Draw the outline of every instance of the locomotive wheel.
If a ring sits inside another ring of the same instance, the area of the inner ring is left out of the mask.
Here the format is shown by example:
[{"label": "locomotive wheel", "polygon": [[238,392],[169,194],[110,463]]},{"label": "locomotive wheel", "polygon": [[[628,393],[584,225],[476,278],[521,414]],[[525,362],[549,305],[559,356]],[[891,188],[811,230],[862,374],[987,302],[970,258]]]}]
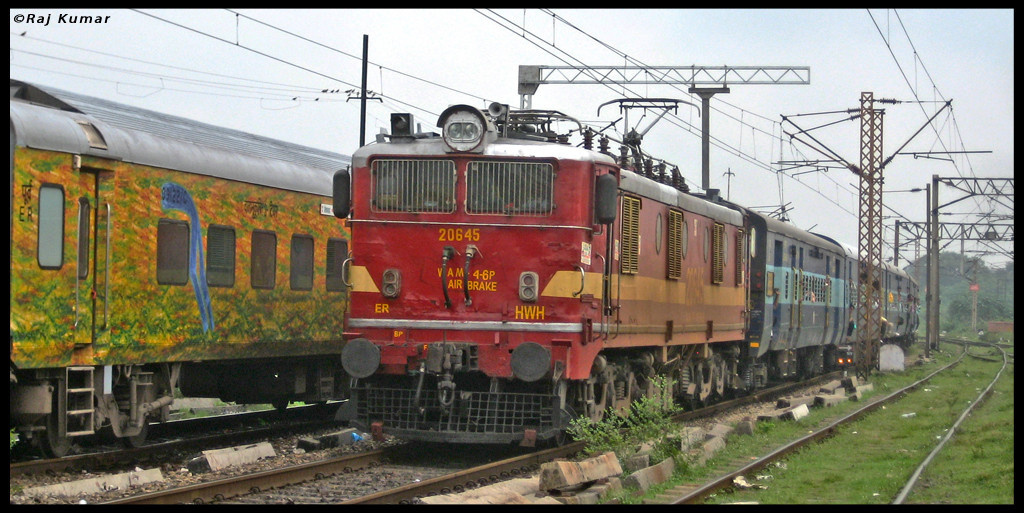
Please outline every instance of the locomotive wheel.
[{"label": "locomotive wheel", "polygon": [[[569,438],[566,428],[558,430],[558,431],[553,438],[548,441],[544,446],[548,446],[553,448],[562,446],[566,444]],[[561,416],[565,419],[575,419],[576,417],[575,411],[571,407],[567,406],[561,410]]]},{"label": "locomotive wheel", "polygon": [[719,398],[724,397],[725,393],[725,385],[726,367],[724,359],[716,355],[714,361],[715,370],[713,374],[714,391]]},{"label": "locomotive wheel", "polygon": [[145,445],[150,425],[147,417],[144,421],[142,429],[136,436],[128,436],[121,438],[123,445],[130,448],[138,448]]},{"label": "locomotive wheel", "polygon": [[700,404],[707,404],[707,401],[711,394],[712,390],[712,385],[714,381],[716,372],[712,365],[702,365],[699,369],[700,371],[697,375],[698,379],[695,381],[698,387],[697,394],[697,398]]},{"label": "locomotive wheel", "polygon": [[279,413],[283,413],[287,408],[290,401],[286,398],[281,399],[274,399],[271,404],[275,410]]},{"label": "locomotive wheel", "polygon": [[55,412],[47,415],[45,436],[40,437],[41,448],[45,456],[49,457],[58,458],[64,457],[69,453],[72,446],[72,442],[71,437],[65,436],[62,437],[58,435],[58,416]]},{"label": "locomotive wheel", "polygon": [[605,383],[593,383],[585,386],[592,387],[594,402],[593,406],[586,408],[591,410],[588,416],[590,420],[596,423],[602,421],[609,405],[609,398],[613,398],[615,394],[614,385],[610,382]]}]

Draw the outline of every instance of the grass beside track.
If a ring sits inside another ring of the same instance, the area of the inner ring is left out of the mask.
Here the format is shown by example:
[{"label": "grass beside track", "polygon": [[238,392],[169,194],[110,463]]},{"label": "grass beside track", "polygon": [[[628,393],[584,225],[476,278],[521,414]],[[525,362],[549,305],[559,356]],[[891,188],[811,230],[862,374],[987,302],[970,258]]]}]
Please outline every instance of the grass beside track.
[{"label": "grass beside track", "polygon": [[[918,484],[904,502],[920,504],[1014,504],[1014,365],[1009,365],[983,404],[977,406],[958,432],[920,477]],[[992,358],[999,358],[998,351],[991,351]],[[971,353],[980,353],[979,349],[973,349]]]},{"label": "grass beside track", "polygon": [[[757,476],[747,476],[747,481],[766,487],[720,493],[710,498],[707,503],[755,502],[765,504],[890,504],[915,470],[969,404],[986,388],[1002,363],[966,357],[959,365],[896,402],[838,430],[835,436],[786,458],[781,464],[759,471]],[[1005,371],[992,396],[979,405],[937,459],[906,502],[970,504],[1013,504],[1013,377],[1012,366]],[[730,437],[726,449],[717,455],[705,469],[691,469],[672,480],[677,484],[724,473],[727,469],[719,463],[762,454],[817,427],[858,406],[848,402],[832,408],[812,410],[812,414],[796,422],[759,423],[758,433],[751,437]],[[960,351],[957,345],[946,344],[931,364],[911,368],[901,373],[873,374],[871,381],[875,389],[872,395],[886,395],[919,379],[950,360]],[[972,347],[972,352],[994,359],[998,351]]]}]

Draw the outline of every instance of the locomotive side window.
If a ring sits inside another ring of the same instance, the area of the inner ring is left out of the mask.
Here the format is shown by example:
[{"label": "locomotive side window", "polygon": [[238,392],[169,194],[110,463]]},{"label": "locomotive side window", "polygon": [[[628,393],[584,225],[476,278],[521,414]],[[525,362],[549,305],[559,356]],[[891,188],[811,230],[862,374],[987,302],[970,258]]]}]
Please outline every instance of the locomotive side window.
[{"label": "locomotive side window", "polygon": [[297,235],[292,235],[291,244],[290,271],[290,284],[292,290],[311,290],[313,281],[313,261],[314,241],[312,237],[308,235]]},{"label": "locomotive side window", "polygon": [[38,237],[37,258],[39,266],[44,269],[59,269],[63,263],[64,213],[64,190],[60,185],[42,184],[39,190],[38,225]]},{"label": "locomotive side window", "polygon": [[622,250],[620,259],[621,273],[626,274],[634,274],[638,273],[639,249],[639,235],[640,199],[623,195],[622,202],[621,246]]},{"label": "locomotive side window", "polygon": [[721,283],[724,279],[725,255],[725,229],[723,224],[715,223],[713,226],[711,246],[712,246],[712,271],[711,275],[712,279],[712,283],[717,284]]},{"label": "locomotive side window", "polygon": [[679,279],[682,275],[682,265],[684,238],[685,224],[682,212],[673,210],[669,210],[668,223],[668,231],[667,252],[668,266],[667,277],[671,279]]},{"label": "locomotive side window", "polygon": [[467,187],[466,212],[472,214],[515,214],[537,216],[550,214],[553,208],[554,170],[551,164],[539,163],[481,161],[471,161],[467,167]]},{"label": "locomotive side window", "polygon": [[663,217],[661,213],[658,213],[656,218],[655,235],[655,244],[656,254],[660,255],[662,246],[663,238]]},{"label": "locomotive side window", "polygon": [[688,244],[689,240],[688,233],[688,224],[681,218],[682,223],[681,250],[682,258],[686,258],[688,251]]},{"label": "locomotive side window", "polygon": [[327,243],[326,274],[326,289],[330,292],[337,292],[345,290],[343,278],[343,264],[347,257],[348,251],[348,243],[346,239],[330,238]]},{"label": "locomotive side window", "polygon": [[276,282],[276,233],[262,230],[254,230],[252,234],[251,251],[251,270],[250,275],[252,289],[274,289]]},{"label": "locomotive side window", "polygon": [[451,213],[455,211],[455,187],[456,177],[454,161],[439,160],[380,159],[372,162],[371,195],[371,207],[373,212]]},{"label": "locomotive side window", "polygon": [[157,283],[165,285],[185,285],[188,280],[188,266],[190,246],[189,227],[188,222],[161,218],[158,222],[157,245]]},{"label": "locomotive side window", "polygon": [[207,268],[206,272],[208,285],[215,287],[233,287],[235,280],[235,242],[236,238],[234,228],[225,226],[211,225],[208,230],[207,239]]},{"label": "locomotive side window", "polygon": [[706,226],[704,231],[703,248],[703,257],[705,262],[707,262],[709,257],[710,241],[710,229]]},{"label": "locomotive side window", "polygon": [[735,278],[735,286],[739,286],[742,285],[744,278],[744,245],[745,241],[744,232],[742,229],[737,231],[736,236],[736,244],[735,249],[736,255]]}]

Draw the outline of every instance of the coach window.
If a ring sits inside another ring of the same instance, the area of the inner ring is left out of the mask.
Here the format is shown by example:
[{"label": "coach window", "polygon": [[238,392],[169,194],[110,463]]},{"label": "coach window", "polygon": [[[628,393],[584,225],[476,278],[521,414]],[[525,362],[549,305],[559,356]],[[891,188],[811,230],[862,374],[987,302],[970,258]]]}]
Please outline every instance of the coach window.
[{"label": "coach window", "polygon": [[64,190],[60,185],[42,184],[39,191],[38,224],[38,238],[37,257],[39,266],[44,269],[58,269],[62,267],[63,261],[64,215]]},{"label": "coach window", "polygon": [[311,290],[313,279],[313,258],[314,242],[312,237],[308,235],[293,235],[291,241],[290,272],[290,284],[292,290]]},{"label": "coach window", "polygon": [[207,237],[207,283],[214,287],[233,287],[235,280],[235,243],[236,239],[234,227],[211,225],[208,230]]},{"label": "coach window", "polygon": [[158,223],[157,244],[157,283],[164,285],[185,285],[188,280],[188,269],[190,245],[189,224],[185,221],[166,219],[160,219]]},{"label": "coach window", "polygon": [[774,261],[773,265],[776,267],[781,267],[783,264],[783,242],[780,240],[774,240]]},{"label": "coach window", "polygon": [[79,279],[84,279],[88,277],[89,263],[90,229],[92,216],[91,215],[91,205],[87,198],[79,198],[78,240],[77,274]]},{"label": "coach window", "polygon": [[254,230],[252,234],[251,249],[251,286],[255,289],[274,289],[276,282],[276,233],[262,230]]},{"label": "coach window", "polygon": [[327,244],[326,253],[326,289],[330,292],[339,292],[345,290],[343,275],[344,271],[343,266],[348,254],[348,240],[337,238],[329,238]]}]

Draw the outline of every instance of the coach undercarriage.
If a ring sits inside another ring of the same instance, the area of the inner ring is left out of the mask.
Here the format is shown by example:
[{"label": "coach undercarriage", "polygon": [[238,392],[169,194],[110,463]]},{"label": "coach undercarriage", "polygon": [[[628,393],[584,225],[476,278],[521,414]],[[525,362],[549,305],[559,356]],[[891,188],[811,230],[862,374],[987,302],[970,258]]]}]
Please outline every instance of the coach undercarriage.
[{"label": "coach undercarriage", "polygon": [[166,420],[169,406],[173,401],[170,390],[172,377],[176,372],[171,365],[153,365],[143,366],[120,365],[103,367],[83,366],[15,372],[12,367],[11,379],[20,385],[11,389],[11,425],[48,456],[64,456],[70,451],[75,437],[92,435],[107,427],[112,435],[131,447],[141,446],[146,438],[150,419]]}]

